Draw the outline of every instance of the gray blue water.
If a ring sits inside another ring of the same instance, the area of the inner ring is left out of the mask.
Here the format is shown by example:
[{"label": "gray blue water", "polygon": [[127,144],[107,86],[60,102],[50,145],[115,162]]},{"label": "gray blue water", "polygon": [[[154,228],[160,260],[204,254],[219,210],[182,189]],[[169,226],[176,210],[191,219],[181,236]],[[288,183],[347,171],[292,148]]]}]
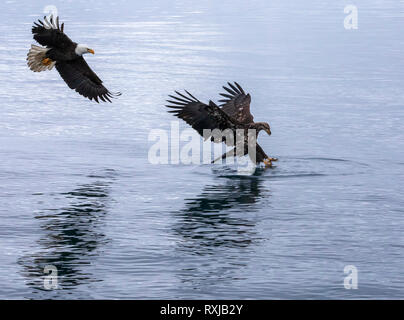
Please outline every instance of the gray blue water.
[{"label": "gray blue water", "polygon": [[[127,298],[173,299],[368,298],[404,298],[404,220],[403,216],[404,138],[403,132],[404,108],[404,2],[395,0],[357,0],[359,21],[358,30],[345,30],[344,25],[344,7],[351,1],[286,1],[282,0],[222,1],[87,1],[2,1],[0,9],[0,298],[16,299]],[[146,156],[152,143],[147,140],[151,129],[168,129],[173,118],[164,108],[166,96],[176,89],[187,89],[203,101],[218,99],[221,88],[228,81],[238,81],[252,96],[254,119],[271,123],[272,136],[261,135],[259,141],[268,154],[280,158],[274,168],[239,176],[231,166],[192,165],[151,165]],[[85,58],[111,91],[120,91],[124,94],[112,104],[98,104],[90,102],[68,89],[56,71],[34,74],[27,68],[25,58],[32,40],[30,30],[33,21],[43,16],[44,6],[55,5],[70,37],[95,49],[96,55]],[[44,290],[45,265],[54,265],[58,270],[58,290]],[[344,289],[344,268],[352,264],[358,269],[358,289]]]}]

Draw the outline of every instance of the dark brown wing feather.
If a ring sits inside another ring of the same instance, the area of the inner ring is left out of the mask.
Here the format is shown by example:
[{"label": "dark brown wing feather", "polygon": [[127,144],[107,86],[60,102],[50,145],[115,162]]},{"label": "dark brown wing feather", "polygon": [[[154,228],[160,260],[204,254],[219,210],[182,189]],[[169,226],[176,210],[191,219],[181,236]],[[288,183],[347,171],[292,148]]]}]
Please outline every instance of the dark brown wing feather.
[{"label": "dark brown wing feather", "polygon": [[49,48],[56,48],[62,50],[66,50],[70,48],[74,47],[74,42],[63,32],[64,24],[60,26],[58,17],[54,20],[52,16],[49,21],[44,16],[44,22],[38,19],[38,23],[34,22],[34,26],[32,28],[33,38],[40,44]]},{"label": "dark brown wing feather", "polygon": [[221,106],[222,110],[230,116],[234,118],[241,123],[248,124],[253,122],[253,117],[250,112],[250,108],[251,98],[250,94],[246,94],[240,85],[236,82],[234,84],[228,83],[229,87],[223,87],[227,92],[219,94],[226,98],[218,101],[222,103]]},{"label": "dark brown wing feather", "polygon": [[63,62],[56,62],[56,68],[60,74],[63,79],[71,89],[73,89],[81,95],[91,100],[93,99],[97,102],[99,102],[99,99],[105,102],[107,101],[111,102],[110,98],[121,95],[118,93],[112,93],[102,85],[102,81],[91,69],[86,62],[83,57],[74,60]]},{"label": "dark brown wing feather", "polygon": [[176,91],[177,96],[170,95],[171,100],[166,100],[171,104],[166,106],[171,108],[170,112],[190,125],[202,136],[204,136],[203,129],[209,129],[211,130],[218,129],[222,131],[229,129],[234,131],[241,126],[235,119],[233,119],[219,108],[216,104],[211,101],[207,104],[202,103],[188,92],[186,90],[187,96]]}]

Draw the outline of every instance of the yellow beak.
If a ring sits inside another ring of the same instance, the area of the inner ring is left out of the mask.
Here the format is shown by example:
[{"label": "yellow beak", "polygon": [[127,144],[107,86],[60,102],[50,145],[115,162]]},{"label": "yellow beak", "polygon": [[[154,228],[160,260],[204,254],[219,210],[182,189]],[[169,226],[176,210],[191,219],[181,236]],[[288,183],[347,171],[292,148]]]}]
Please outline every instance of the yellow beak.
[{"label": "yellow beak", "polygon": [[92,54],[96,54],[95,53],[93,49],[88,49],[87,51]]}]

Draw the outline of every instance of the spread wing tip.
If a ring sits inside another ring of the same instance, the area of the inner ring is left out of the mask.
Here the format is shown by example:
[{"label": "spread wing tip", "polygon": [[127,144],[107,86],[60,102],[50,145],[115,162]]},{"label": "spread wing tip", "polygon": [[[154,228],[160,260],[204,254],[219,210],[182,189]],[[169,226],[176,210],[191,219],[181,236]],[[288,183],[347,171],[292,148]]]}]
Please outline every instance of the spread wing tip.
[{"label": "spread wing tip", "polygon": [[246,94],[242,87],[236,82],[233,84],[229,82],[226,84],[229,86],[223,86],[223,88],[225,91],[224,93],[220,93],[221,96],[225,98],[218,101],[222,103],[221,106],[225,105],[227,103],[233,99],[238,97],[239,96],[249,96],[248,94],[246,95]]},{"label": "spread wing tip", "polygon": [[123,94],[120,92],[112,92],[108,91],[107,93],[99,95],[100,96],[93,98],[98,102],[96,103],[100,102],[95,98],[98,98],[102,100],[104,102],[108,102],[112,103],[111,99],[115,99]]},{"label": "spread wing tip", "polygon": [[234,95],[245,94],[245,93],[241,86],[236,82],[233,84],[229,82],[227,83],[229,87],[223,86],[223,89],[227,91],[229,93],[234,96]]},{"label": "spread wing tip", "polygon": [[108,92],[96,95],[93,96],[85,93],[78,93],[80,94],[87,98],[91,101],[93,100],[98,103],[103,102],[107,102],[112,103],[111,99],[116,99],[117,97],[122,95],[122,93],[120,92],[112,92],[108,91]]},{"label": "spread wing tip", "polygon": [[52,13],[49,17],[49,18],[46,16],[43,17],[43,21],[39,20],[38,19],[39,24],[36,22],[34,22],[33,30],[31,31],[36,32],[38,32],[39,31],[35,28],[44,28],[49,30],[51,29],[58,30],[62,32],[63,32],[64,27],[64,23],[61,24],[63,25],[60,25],[59,20],[59,16],[55,16],[55,18]]},{"label": "spread wing tip", "polygon": [[112,92],[108,91],[107,94],[110,98],[116,98],[122,95],[122,93],[120,92]]},{"label": "spread wing tip", "polygon": [[201,102],[190,93],[186,90],[183,91],[185,91],[187,95],[183,94],[178,91],[175,91],[175,92],[178,96],[173,95],[169,95],[170,99],[171,98],[175,100],[167,100],[167,102],[181,106],[185,106],[189,104],[190,103]]}]

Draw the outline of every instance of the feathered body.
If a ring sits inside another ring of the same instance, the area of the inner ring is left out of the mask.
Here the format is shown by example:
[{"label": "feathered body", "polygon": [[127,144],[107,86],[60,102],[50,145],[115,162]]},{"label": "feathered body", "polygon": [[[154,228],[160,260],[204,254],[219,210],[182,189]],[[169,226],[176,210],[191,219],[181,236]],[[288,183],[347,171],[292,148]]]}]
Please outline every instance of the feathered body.
[{"label": "feathered body", "polygon": [[64,32],[64,24],[59,25],[59,18],[54,19],[51,15],[49,21],[45,16],[43,22],[39,20],[32,28],[33,37],[42,47],[32,45],[27,57],[28,65],[33,72],[40,72],[50,70],[55,67],[68,86],[73,89],[81,95],[91,100],[100,101],[98,100],[111,102],[110,98],[114,96],[120,95],[120,93],[112,93],[102,85],[102,81],[91,69],[83,58],[83,54],[95,52],[91,49],[87,48],[87,46],[78,44],[70,39]]},{"label": "feathered body", "polygon": [[[220,94],[225,98],[219,101],[222,102],[221,106],[216,105],[212,100],[207,104],[200,101],[185,90],[186,95],[176,91],[177,96],[169,95],[172,100],[166,100],[171,104],[166,106],[171,108],[170,112],[190,125],[202,136],[206,139],[210,139],[214,142],[224,142],[229,146],[235,146],[232,150],[226,153],[220,158],[213,161],[233,156],[242,156],[249,154],[250,158],[258,164],[262,162],[268,165],[272,165],[271,161],[276,161],[276,158],[270,158],[256,141],[260,131],[265,130],[270,136],[271,132],[268,123],[264,122],[255,122],[250,111],[251,96],[245,93],[241,86],[235,82],[235,84],[228,83],[229,87],[223,87],[227,92]],[[211,134],[206,133],[205,129],[213,130],[217,129],[228,134],[221,135],[218,140]],[[255,146],[255,158],[249,151]],[[249,134],[250,130],[255,130],[255,137]],[[243,139],[238,138],[238,135],[242,135]]]}]

